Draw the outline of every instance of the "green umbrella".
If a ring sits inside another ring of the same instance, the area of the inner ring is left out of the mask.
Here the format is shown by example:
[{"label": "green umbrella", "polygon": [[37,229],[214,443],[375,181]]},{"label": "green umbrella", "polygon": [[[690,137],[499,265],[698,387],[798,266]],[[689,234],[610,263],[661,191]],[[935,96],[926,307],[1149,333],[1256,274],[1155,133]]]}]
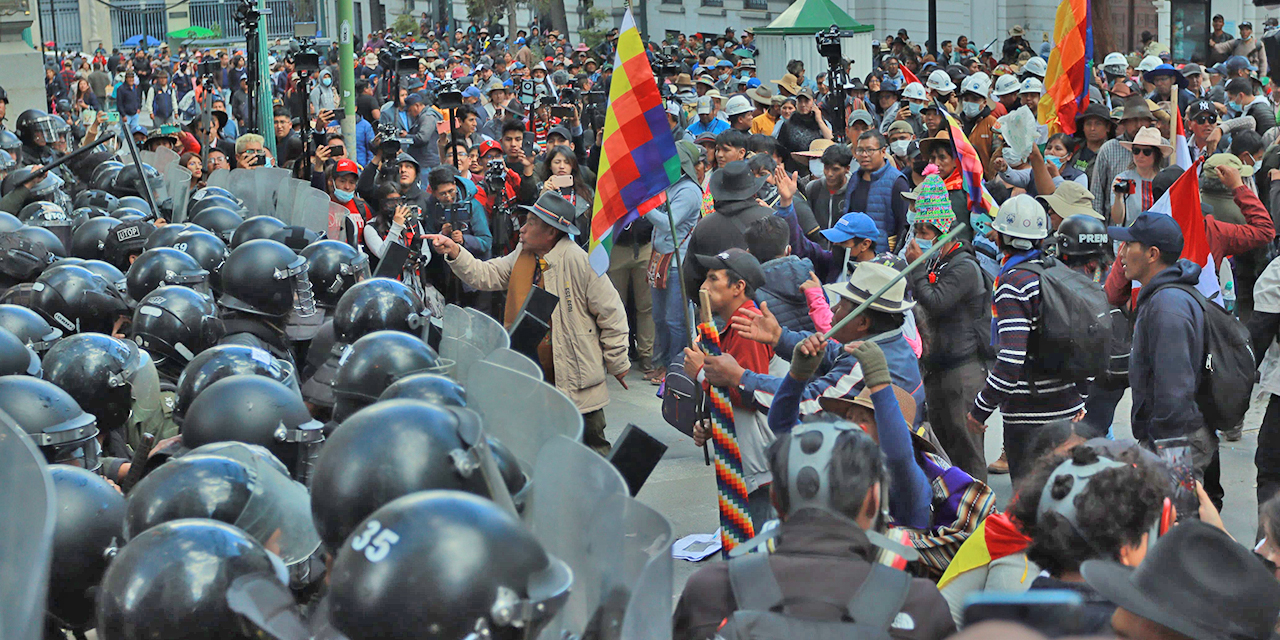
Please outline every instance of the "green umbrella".
[{"label": "green umbrella", "polygon": [[192,26],[174,31],[168,33],[167,37],[171,39],[191,39],[212,38],[216,35],[211,29],[200,26]]}]

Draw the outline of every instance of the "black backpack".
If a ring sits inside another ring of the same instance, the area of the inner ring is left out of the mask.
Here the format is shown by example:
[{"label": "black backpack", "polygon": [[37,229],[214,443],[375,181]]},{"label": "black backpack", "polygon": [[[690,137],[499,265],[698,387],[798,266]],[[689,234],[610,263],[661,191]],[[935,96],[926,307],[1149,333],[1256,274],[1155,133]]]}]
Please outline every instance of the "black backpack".
[{"label": "black backpack", "polygon": [[1128,387],[1129,364],[1133,331],[1133,321],[1129,314],[1119,308],[1112,308],[1110,318],[1112,331],[1111,335],[1109,364],[1103,376],[1094,379],[1103,388],[1111,390],[1121,390]]},{"label": "black backpack", "polygon": [[731,589],[739,610],[731,614],[717,633],[717,638],[728,640],[890,640],[889,629],[899,615],[909,591],[912,578],[907,573],[882,564],[874,564],[866,580],[845,606],[842,618],[827,620],[796,617],[787,614],[788,599],[784,596],[769,564],[769,554],[751,553],[731,560],[728,567]]},{"label": "black backpack", "polygon": [[1218,305],[1208,301],[1194,286],[1182,283],[1162,285],[1157,290],[1173,286],[1189,293],[1203,309],[1205,342],[1201,378],[1196,394],[1197,404],[1204,416],[1206,424],[1212,429],[1227,429],[1240,424],[1250,405],[1251,391],[1257,379],[1257,368],[1249,331],[1236,317]]},{"label": "black backpack", "polygon": [[667,372],[664,378],[662,393],[662,416],[669,424],[686,435],[692,437],[694,424],[702,417],[703,390],[700,383],[684,372],[683,354],[667,366]]},{"label": "black backpack", "polygon": [[1091,278],[1051,257],[1044,257],[1043,264],[1027,261],[1013,268],[1034,272],[1039,276],[1040,316],[1034,322],[1028,344],[1027,362],[1038,377],[1051,377],[1070,382],[1077,382],[1104,375],[1110,362],[1110,345],[1112,328],[1111,309],[1102,287]]}]

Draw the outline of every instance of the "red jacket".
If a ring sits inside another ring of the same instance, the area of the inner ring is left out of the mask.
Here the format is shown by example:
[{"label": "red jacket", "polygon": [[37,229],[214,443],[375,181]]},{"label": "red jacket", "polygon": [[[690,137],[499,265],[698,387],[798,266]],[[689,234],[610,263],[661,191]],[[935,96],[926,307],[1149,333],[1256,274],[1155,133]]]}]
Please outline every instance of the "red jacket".
[{"label": "red jacket", "polygon": [[[1215,268],[1219,267],[1222,259],[1250,251],[1265,245],[1275,237],[1274,225],[1269,213],[1260,200],[1248,187],[1242,185],[1234,190],[1233,198],[1246,220],[1246,224],[1235,224],[1218,221],[1211,215],[1204,215],[1204,223],[1211,254],[1215,262]],[[1103,285],[1111,305],[1122,308],[1131,302],[1132,282],[1124,277],[1121,261],[1117,260],[1113,265]]]},{"label": "red jacket", "polygon": [[[733,356],[744,369],[766,375],[769,371],[769,363],[772,356],[772,348],[761,343],[740,336],[737,331],[733,330],[730,321],[725,331],[721,333],[720,340],[722,353]],[[748,300],[737,309],[733,315],[747,317],[743,310],[759,311],[754,301]],[[743,404],[737,388],[732,388],[730,392],[731,401],[735,407],[749,406]]]}]

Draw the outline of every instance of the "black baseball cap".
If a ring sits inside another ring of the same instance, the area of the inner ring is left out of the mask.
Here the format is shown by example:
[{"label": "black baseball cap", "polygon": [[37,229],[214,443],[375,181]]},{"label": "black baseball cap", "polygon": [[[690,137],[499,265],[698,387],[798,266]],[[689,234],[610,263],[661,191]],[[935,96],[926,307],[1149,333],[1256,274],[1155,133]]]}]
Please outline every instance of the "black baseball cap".
[{"label": "black baseball cap", "polygon": [[713,255],[696,255],[698,262],[707,269],[725,269],[732,270],[743,278],[753,289],[757,289],[764,285],[766,281],[763,271],[758,260],[746,250],[734,247]]},{"label": "black baseball cap", "polygon": [[1108,227],[1108,232],[1112,239],[1127,242],[1135,242],[1160,249],[1161,253],[1180,257],[1183,250],[1184,240],[1181,228],[1170,215],[1148,211],[1140,214],[1129,227],[1115,226]]},{"label": "black baseball cap", "polygon": [[1200,100],[1190,104],[1187,108],[1186,115],[1187,119],[1193,119],[1202,114],[1208,113],[1217,117],[1218,112],[1213,103],[1207,100]]}]

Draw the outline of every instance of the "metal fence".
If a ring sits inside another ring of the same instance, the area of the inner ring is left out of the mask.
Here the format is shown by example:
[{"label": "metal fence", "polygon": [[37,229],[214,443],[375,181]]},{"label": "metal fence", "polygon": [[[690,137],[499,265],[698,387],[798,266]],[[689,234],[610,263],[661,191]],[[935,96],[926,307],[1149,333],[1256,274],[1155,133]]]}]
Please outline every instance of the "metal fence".
[{"label": "metal fence", "polygon": [[41,36],[44,42],[52,41],[56,43],[56,48],[66,50],[78,50],[82,48],[79,4],[77,0],[40,0],[39,5],[39,15]]},{"label": "metal fence", "polygon": [[144,35],[163,41],[167,32],[167,21],[164,0],[142,0],[126,5],[112,5],[111,16],[112,41],[118,46],[133,36]]},{"label": "metal fence", "polygon": [[[189,4],[191,25],[208,28],[218,34],[216,40],[224,42],[243,39],[243,28],[235,21],[237,3],[223,0],[192,0]],[[294,36],[294,6],[292,0],[268,0],[265,6],[272,11],[266,18],[268,38],[285,38]],[[196,41],[197,46],[204,41]]]}]

